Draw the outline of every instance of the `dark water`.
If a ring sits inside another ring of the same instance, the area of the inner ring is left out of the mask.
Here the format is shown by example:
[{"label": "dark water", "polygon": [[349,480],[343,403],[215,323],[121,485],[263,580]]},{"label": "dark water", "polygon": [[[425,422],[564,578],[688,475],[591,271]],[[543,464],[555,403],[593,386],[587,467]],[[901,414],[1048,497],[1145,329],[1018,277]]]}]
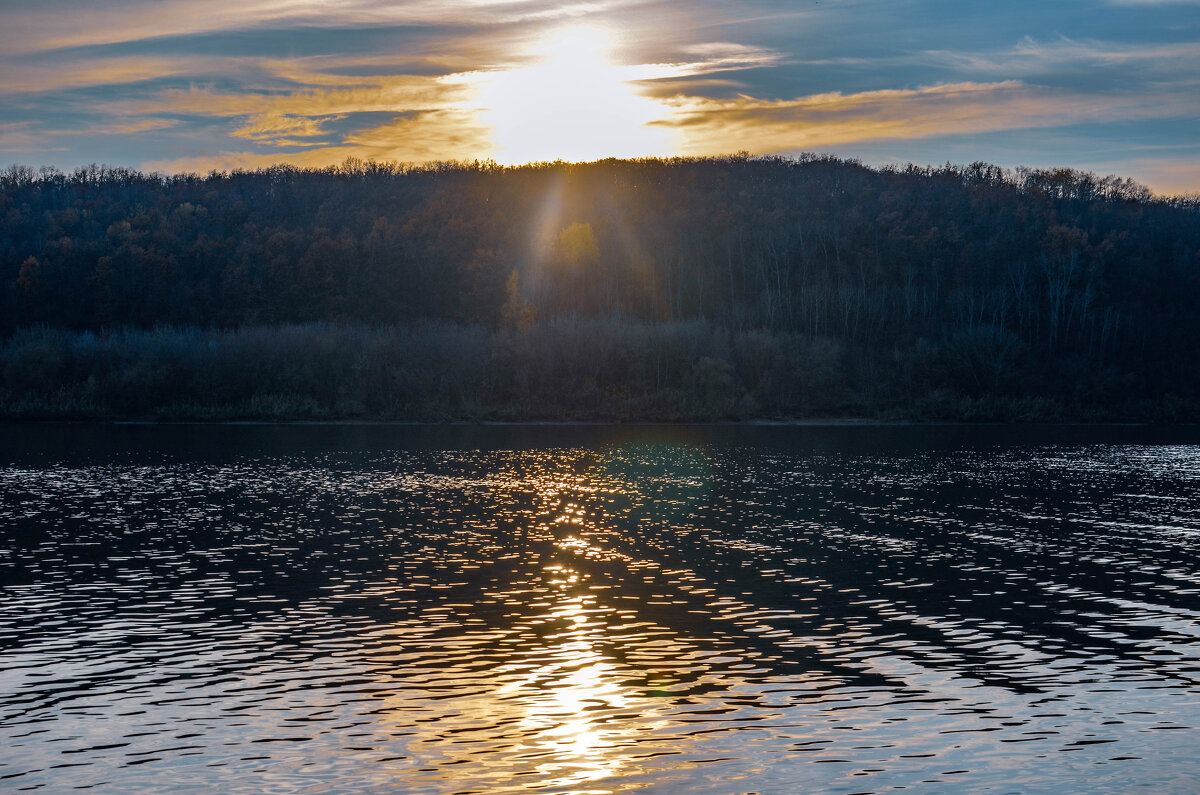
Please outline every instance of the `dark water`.
[{"label": "dark water", "polygon": [[0,790],[172,792],[657,792],[1109,791],[1195,792],[1200,765],[1200,433],[1194,429],[820,428],[532,428],[24,426],[0,426]]}]

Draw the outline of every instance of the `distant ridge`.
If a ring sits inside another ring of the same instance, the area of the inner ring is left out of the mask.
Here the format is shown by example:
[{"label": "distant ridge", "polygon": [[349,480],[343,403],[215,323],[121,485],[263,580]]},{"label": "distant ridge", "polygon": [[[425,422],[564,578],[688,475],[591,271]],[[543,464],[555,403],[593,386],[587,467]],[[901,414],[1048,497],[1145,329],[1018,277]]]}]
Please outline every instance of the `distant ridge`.
[{"label": "distant ridge", "polygon": [[[1159,196],[1130,180],[1063,169],[1002,169],[985,164],[877,169],[831,157],[736,157],[624,160],[502,167],[492,163],[443,163],[417,167],[354,161],[319,171],[289,167],[174,177],[97,166],[66,173],[15,166],[0,173],[0,397],[9,416],[199,415],[680,418],[833,415],[1156,418],[1193,418],[1200,376],[1195,342],[1200,334],[1200,198]],[[428,369],[430,385],[378,384],[379,400],[355,377],[324,395],[311,374],[267,386],[279,369],[327,367],[322,338],[349,361],[391,361],[407,373]],[[142,367],[165,368],[177,383],[192,383],[203,358],[234,384],[158,398],[151,382],[129,399]],[[448,387],[455,364],[439,353],[432,330],[473,341],[479,382]],[[247,334],[271,351],[271,337],[306,340],[293,358],[253,376]],[[390,344],[428,347],[419,365],[388,349]],[[294,407],[273,412],[252,403],[267,393]],[[170,365],[152,364],[155,343],[174,350]],[[495,371],[513,345],[530,349]],[[426,324],[424,343],[414,343],[414,324]],[[597,359],[593,372],[564,364]]]}]

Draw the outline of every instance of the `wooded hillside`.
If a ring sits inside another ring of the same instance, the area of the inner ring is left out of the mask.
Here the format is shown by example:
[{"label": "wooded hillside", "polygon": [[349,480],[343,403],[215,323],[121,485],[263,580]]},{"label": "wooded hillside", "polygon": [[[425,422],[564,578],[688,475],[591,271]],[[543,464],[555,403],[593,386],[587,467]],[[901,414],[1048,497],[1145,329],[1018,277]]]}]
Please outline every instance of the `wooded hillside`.
[{"label": "wooded hillside", "polygon": [[[346,346],[424,324],[431,368],[451,371],[429,329],[477,335],[484,369],[498,366],[500,340],[523,339],[531,357],[594,358],[590,346],[623,334],[652,347],[673,334],[706,339],[670,354],[671,385],[633,366],[583,375],[587,397],[563,398],[543,412],[554,416],[648,418],[866,413],[905,416],[1180,418],[1193,416],[1200,379],[1200,201],[1156,197],[1131,181],[1064,170],[1003,170],[990,166],[883,169],[822,156],[796,159],[731,157],[498,167],[490,164],[407,167],[354,162],[317,172],[280,167],[259,171],[170,177],[94,167],[69,174],[14,167],[0,174],[0,386],[8,415],[53,415],[56,402],[85,415],[156,413],[196,401],[180,395],[142,406],[115,397],[149,329],[178,341],[171,367],[189,367],[183,353],[202,342],[212,360],[250,355],[228,341],[248,333],[341,334]],[[269,387],[310,398],[305,416],[525,416],[546,403],[502,380],[524,377],[507,371],[466,387],[468,397],[416,399],[396,382],[382,404],[363,397],[352,383],[328,399],[306,395],[303,380]],[[266,383],[242,372],[243,385],[222,391],[220,415],[254,415],[247,402]],[[721,392],[720,400],[689,400],[698,389]],[[373,347],[341,352],[370,363]]]}]

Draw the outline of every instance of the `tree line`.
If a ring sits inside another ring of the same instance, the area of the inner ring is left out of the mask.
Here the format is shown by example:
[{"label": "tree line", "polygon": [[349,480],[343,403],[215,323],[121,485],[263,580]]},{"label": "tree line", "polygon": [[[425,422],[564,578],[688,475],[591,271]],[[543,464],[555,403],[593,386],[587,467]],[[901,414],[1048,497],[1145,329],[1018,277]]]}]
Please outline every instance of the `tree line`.
[{"label": "tree line", "polygon": [[[106,363],[136,359],[151,334],[182,340],[228,357],[255,357],[236,341],[248,334],[342,340],[348,359],[370,364],[375,338],[454,346],[473,334],[492,380],[421,402],[398,392],[386,400],[340,395],[312,402],[307,413],[330,416],[534,416],[538,391],[500,384],[493,366],[520,339],[529,351],[515,366],[541,372],[537,357],[559,361],[590,355],[586,337],[566,330],[587,325],[602,339],[626,337],[654,347],[680,336],[707,342],[672,349],[668,383],[632,366],[590,376],[589,396],[555,402],[552,415],[661,418],[859,413],[899,416],[1192,418],[1200,383],[1196,346],[1200,324],[1200,200],[1158,197],[1130,180],[1063,169],[1002,169],[988,165],[882,168],[821,155],[792,158],[732,156],[502,167],[489,163],[406,166],[353,161],[320,171],[285,168],[171,176],[95,166],[67,173],[14,166],[0,173],[0,397],[13,415],[39,415],[72,401],[53,395],[92,378],[92,415],[154,412],[103,397],[120,385],[73,358],[105,349]],[[315,384],[266,387],[225,374],[243,385],[221,398],[223,411],[251,415],[250,393],[303,397]],[[631,364],[647,355],[613,342]],[[432,354],[429,369],[453,369],[447,358]],[[542,392],[553,393],[553,376],[540,375]],[[131,347],[117,356],[114,339]]]}]

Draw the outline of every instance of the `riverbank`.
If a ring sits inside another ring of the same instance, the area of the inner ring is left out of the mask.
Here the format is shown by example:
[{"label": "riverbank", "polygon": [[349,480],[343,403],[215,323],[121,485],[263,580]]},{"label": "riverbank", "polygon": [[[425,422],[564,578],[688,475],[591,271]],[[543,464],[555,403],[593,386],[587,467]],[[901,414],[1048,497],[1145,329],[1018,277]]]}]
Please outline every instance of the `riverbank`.
[{"label": "riverbank", "polygon": [[552,418],[506,414],[502,420],[489,415],[408,418],[392,416],[322,414],[309,408],[293,413],[277,407],[297,404],[269,401],[270,411],[257,410],[265,404],[255,401],[238,406],[166,406],[144,415],[108,414],[88,406],[19,402],[0,405],[0,423],[34,422],[133,425],[339,425],[362,426],[378,425],[419,426],[589,426],[696,425],[778,427],[838,427],[972,425],[1066,425],[1099,426],[1198,424],[1195,410],[1181,410],[1175,403],[1147,404],[1136,414],[1110,414],[1099,411],[1077,414],[1055,408],[1044,413],[1027,412],[1022,406],[972,405],[960,413],[939,413],[935,415],[908,415],[898,411],[875,417],[769,417],[619,416]]},{"label": "riverbank", "polygon": [[364,329],[310,326],[228,331],[165,330],[121,332],[105,336],[42,329],[11,341],[0,351],[0,420],[358,422],[778,422],[782,423],[879,422],[1188,422],[1200,417],[1195,401],[1175,395],[1122,394],[1100,389],[1064,390],[1031,378],[996,385],[993,392],[971,394],[956,384],[953,361],[894,357],[890,361],[809,338],[772,336],[759,332],[727,333],[698,324],[616,329],[601,323],[564,323],[526,333],[453,326],[430,326],[407,329]]},{"label": "riverbank", "polygon": [[541,422],[1003,422],[1186,422],[1200,420],[1200,402],[1191,396],[1157,392],[1152,386],[1102,368],[1078,371],[1074,380],[1034,358],[1001,357],[982,337],[973,348],[899,341],[890,349],[857,347],[819,336],[751,329],[735,330],[704,322],[654,323],[571,317],[517,329],[446,323],[383,327],[314,324],[217,330],[188,328],[126,329],[99,334],[41,327],[24,330],[0,344],[0,420],[188,421]]}]

